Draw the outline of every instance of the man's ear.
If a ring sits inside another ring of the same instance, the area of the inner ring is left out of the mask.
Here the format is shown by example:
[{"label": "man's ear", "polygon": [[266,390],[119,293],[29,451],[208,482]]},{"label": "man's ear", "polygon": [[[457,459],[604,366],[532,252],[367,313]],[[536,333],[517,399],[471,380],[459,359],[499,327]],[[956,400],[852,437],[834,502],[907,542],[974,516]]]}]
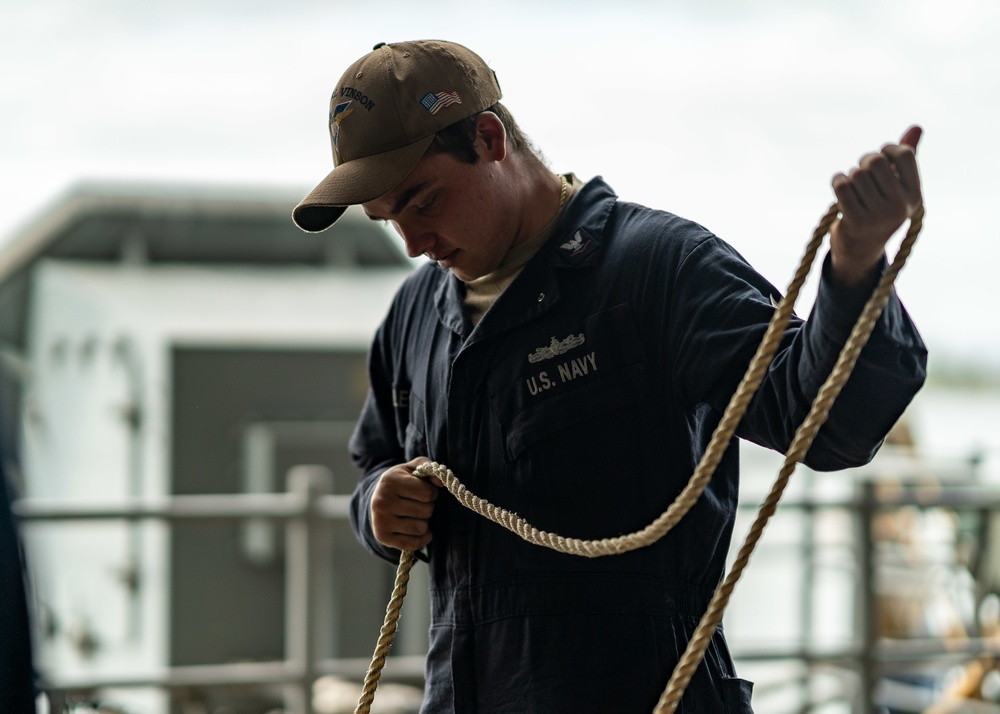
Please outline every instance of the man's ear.
[{"label": "man's ear", "polygon": [[496,114],[490,111],[484,111],[476,116],[476,149],[482,158],[491,161],[502,161],[506,156],[507,151],[505,127]]}]

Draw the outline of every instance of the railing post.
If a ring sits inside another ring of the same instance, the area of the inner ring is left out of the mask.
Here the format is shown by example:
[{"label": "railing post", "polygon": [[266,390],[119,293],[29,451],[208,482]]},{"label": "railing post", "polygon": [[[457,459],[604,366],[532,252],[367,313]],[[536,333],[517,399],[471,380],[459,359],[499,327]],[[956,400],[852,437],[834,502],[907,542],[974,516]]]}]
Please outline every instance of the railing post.
[{"label": "railing post", "polygon": [[[814,604],[817,574],[816,556],[817,550],[816,534],[817,510],[814,503],[810,501],[804,504],[800,516],[802,523],[802,561],[801,610],[799,614],[800,642],[801,650],[806,653],[811,652],[815,646],[814,625]],[[801,684],[799,690],[801,711],[808,712],[813,709],[814,689],[812,684],[815,666],[812,661],[807,660],[805,666],[805,675],[800,679]],[[815,493],[813,471],[802,469],[803,493]]]},{"label": "railing post", "polygon": [[858,713],[869,714],[875,711],[875,692],[880,673],[879,661],[877,655],[878,635],[876,583],[876,544],[874,539],[873,526],[876,509],[875,485],[870,481],[866,480],[861,483],[861,500],[859,512],[858,545],[859,560],[858,577],[858,589],[859,623],[861,630],[861,650],[859,660],[859,682]]},{"label": "railing post", "polygon": [[69,711],[67,699],[64,693],[48,691],[45,695],[47,700],[48,710],[49,714],[65,714]]},{"label": "railing post", "polygon": [[288,520],[286,528],[286,599],[285,612],[286,634],[286,659],[299,675],[297,684],[286,687],[285,706],[288,714],[312,714],[312,688],[317,675],[317,623],[323,618],[318,618],[316,576],[329,568],[329,563],[321,563],[326,539],[322,519],[316,511],[315,504],[317,497],[327,494],[332,490],[332,475],[326,467],[314,465],[294,466],[288,473],[288,488],[301,499],[304,506],[302,514]]}]

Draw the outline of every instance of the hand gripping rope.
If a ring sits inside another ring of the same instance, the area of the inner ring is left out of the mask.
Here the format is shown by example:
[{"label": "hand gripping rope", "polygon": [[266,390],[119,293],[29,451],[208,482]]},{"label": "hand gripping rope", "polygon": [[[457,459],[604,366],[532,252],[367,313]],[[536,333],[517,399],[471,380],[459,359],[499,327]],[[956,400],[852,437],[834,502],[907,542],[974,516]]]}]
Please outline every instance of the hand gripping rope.
[{"label": "hand gripping rope", "polygon": [[[498,507],[471,493],[446,466],[429,461],[416,469],[414,474],[423,478],[435,475],[462,505],[515,533],[528,542],[568,554],[591,557],[620,554],[652,544],[669,532],[687,513],[703,493],[774,356],[790,317],[796,300],[822,242],[839,213],[839,205],[835,202],[819,222],[783,299],[779,303],[757,351],[712,436],[704,454],[687,485],[667,510],[644,528],[623,536],[594,540],[568,538],[537,529],[512,512]],[[796,431],[774,485],[762,505],[727,577],[721,582],[652,714],[673,714],[719,623],[735,586],[741,576],[797,465],[805,456],[851,372],[886,303],[896,279],[908,257],[923,223],[924,207],[917,207],[899,250],[864,307],[828,378],[820,389],[804,421]],[[414,558],[412,551],[403,551],[385,618],[355,714],[368,714],[395,631]]]}]

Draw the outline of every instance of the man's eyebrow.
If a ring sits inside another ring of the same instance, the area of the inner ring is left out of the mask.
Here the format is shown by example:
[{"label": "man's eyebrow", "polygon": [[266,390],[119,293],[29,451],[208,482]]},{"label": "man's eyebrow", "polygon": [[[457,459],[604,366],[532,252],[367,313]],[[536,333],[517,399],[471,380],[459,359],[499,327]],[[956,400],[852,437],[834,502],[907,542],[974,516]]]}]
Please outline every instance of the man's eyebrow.
[{"label": "man's eyebrow", "polygon": [[396,216],[409,204],[411,200],[427,186],[431,181],[425,180],[411,187],[402,193],[396,201],[390,210],[391,215]]},{"label": "man's eyebrow", "polygon": [[[428,179],[417,184],[409,188],[401,194],[390,209],[390,215],[395,216],[402,212],[414,197],[427,187],[432,182]],[[388,219],[368,214],[369,219],[375,221],[384,221]]]}]

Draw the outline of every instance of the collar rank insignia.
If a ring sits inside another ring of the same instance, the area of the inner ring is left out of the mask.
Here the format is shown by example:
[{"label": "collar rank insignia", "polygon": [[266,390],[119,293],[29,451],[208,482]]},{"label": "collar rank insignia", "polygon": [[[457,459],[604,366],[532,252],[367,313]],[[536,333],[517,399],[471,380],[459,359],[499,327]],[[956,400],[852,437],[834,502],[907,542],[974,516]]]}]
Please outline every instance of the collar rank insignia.
[{"label": "collar rank insignia", "polygon": [[581,231],[577,230],[569,241],[559,244],[559,252],[567,262],[573,263],[577,263],[595,251],[598,247],[598,243]]},{"label": "collar rank insignia", "polygon": [[577,231],[572,239],[560,246],[562,250],[567,251],[571,254],[575,253],[583,249],[584,246],[583,237],[579,230]]}]

